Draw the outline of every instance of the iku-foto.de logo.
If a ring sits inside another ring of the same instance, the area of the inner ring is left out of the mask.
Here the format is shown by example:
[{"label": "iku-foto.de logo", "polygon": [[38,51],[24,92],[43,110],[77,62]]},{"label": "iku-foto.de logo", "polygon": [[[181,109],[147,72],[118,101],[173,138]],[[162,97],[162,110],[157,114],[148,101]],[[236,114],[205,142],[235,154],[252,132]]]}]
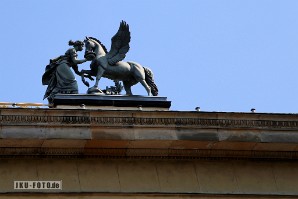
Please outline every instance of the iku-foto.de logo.
[{"label": "iku-foto.de logo", "polygon": [[14,189],[23,190],[37,189],[42,190],[50,190],[54,189],[55,190],[62,190],[62,181],[14,181]]}]

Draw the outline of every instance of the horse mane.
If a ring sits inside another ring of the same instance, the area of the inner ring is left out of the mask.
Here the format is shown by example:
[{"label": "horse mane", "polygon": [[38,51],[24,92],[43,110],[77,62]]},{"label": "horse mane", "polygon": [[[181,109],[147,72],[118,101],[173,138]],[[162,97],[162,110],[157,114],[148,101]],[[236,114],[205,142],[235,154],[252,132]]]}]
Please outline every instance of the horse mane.
[{"label": "horse mane", "polygon": [[107,48],[97,39],[93,37],[87,37],[95,41],[100,44],[105,52],[106,53],[108,53]]}]

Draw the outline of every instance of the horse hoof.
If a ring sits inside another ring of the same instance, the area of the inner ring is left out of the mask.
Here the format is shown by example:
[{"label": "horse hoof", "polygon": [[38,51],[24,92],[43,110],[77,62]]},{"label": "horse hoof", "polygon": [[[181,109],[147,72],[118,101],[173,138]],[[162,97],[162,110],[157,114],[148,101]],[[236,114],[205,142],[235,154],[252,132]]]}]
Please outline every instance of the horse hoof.
[{"label": "horse hoof", "polygon": [[87,94],[104,94],[103,91],[102,91],[97,87],[92,87],[87,90]]}]

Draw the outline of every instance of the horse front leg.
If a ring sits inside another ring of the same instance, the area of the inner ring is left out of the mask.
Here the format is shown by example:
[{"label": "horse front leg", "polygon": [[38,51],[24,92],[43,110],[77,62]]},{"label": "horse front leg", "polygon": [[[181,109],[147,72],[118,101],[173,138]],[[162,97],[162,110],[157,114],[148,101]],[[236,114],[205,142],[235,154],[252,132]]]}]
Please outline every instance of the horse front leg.
[{"label": "horse front leg", "polygon": [[90,70],[81,70],[80,74],[81,72],[81,79],[84,84],[88,87],[90,86],[88,81],[85,80],[85,74],[86,74],[90,75],[89,71],[90,73]]},{"label": "horse front leg", "polygon": [[96,77],[96,81],[94,87],[98,87],[99,81],[104,73],[105,70],[101,67],[99,65],[98,70]]},{"label": "horse front leg", "polygon": [[87,92],[90,93],[103,93],[103,91],[101,91],[98,87],[99,81],[104,73],[105,71],[102,67],[98,66],[98,71],[96,76],[96,80],[94,86],[90,88],[89,88]]}]

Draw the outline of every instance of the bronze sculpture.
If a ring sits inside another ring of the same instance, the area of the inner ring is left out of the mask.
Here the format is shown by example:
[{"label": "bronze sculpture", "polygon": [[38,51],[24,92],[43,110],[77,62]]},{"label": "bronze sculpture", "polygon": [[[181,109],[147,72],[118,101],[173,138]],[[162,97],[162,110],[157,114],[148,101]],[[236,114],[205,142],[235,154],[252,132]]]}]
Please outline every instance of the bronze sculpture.
[{"label": "bronze sculpture", "polygon": [[[89,83],[85,80],[85,76],[91,80],[95,80],[91,77],[96,76],[96,81],[94,86],[88,89],[87,93],[90,94],[97,93],[95,94],[119,95],[122,89],[122,84],[118,81],[122,81],[127,95],[132,95],[131,87],[139,82],[143,85],[147,92],[148,96],[158,96],[158,89],[153,79],[153,74],[151,70],[135,62],[126,62],[122,61],[125,57],[127,52],[129,51],[130,33],[128,24],[126,22],[122,21],[116,34],[112,38],[111,50],[108,52],[104,45],[98,40],[92,37],[87,37],[83,42],[78,40],[77,42],[69,41],[69,45],[74,47],[67,50],[65,54],[54,59],[51,59],[42,77],[42,84],[48,86],[43,99],[48,98],[49,103],[52,103],[56,94],[78,94],[78,85],[73,73],[70,68],[73,68],[74,72],[81,77],[84,84],[89,87]],[[102,91],[98,87],[99,81],[101,77],[105,77],[115,81],[115,86]],[[81,64],[87,61],[91,61],[90,66],[91,70],[84,70],[78,71],[78,64]],[[84,45],[85,43],[85,59],[79,60],[77,58],[77,52],[83,50]]]},{"label": "bronze sculpture", "polygon": [[120,24],[119,30],[117,32],[112,38],[112,42],[110,51],[108,52],[104,45],[97,39],[92,37],[88,37],[84,40],[85,46],[85,58],[92,61],[90,65],[91,70],[81,70],[81,74],[82,80],[87,87],[90,84],[83,78],[90,75],[96,77],[96,81],[94,86],[88,89],[88,93],[102,93],[102,91],[98,88],[98,84],[101,77],[105,77],[114,80],[123,81],[123,85],[127,95],[132,95],[131,87],[139,82],[141,83],[146,90],[149,96],[153,95],[154,96],[158,96],[158,89],[154,82],[153,78],[153,74],[151,70],[135,62],[126,62],[122,61],[125,57],[127,52],[129,51],[130,33],[128,23],[127,25],[123,20]]},{"label": "bronze sculpture", "polygon": [[79,60],[77,58],[77,51],[82,51],[83,49],[84,43],[81,41],[72,42],[74,41],[69,41],[69,45],[73,48],[68,49],[65,54],[56,58],[50,60],[50,64],[46,66],[45,72],[42,77],[42,85],[48,85],[47,89],[45,93],[44,98],[48,98],[49,103],[52,103],[54,97],[57,93],[70,94],[78,94],[78,87],[77,82],[73,73],[70,68],[72,68],[76,74],[81,75],[81,74],[78,70],[78,66],[76,65],[83,63],[87,61],[87,59]]}]

